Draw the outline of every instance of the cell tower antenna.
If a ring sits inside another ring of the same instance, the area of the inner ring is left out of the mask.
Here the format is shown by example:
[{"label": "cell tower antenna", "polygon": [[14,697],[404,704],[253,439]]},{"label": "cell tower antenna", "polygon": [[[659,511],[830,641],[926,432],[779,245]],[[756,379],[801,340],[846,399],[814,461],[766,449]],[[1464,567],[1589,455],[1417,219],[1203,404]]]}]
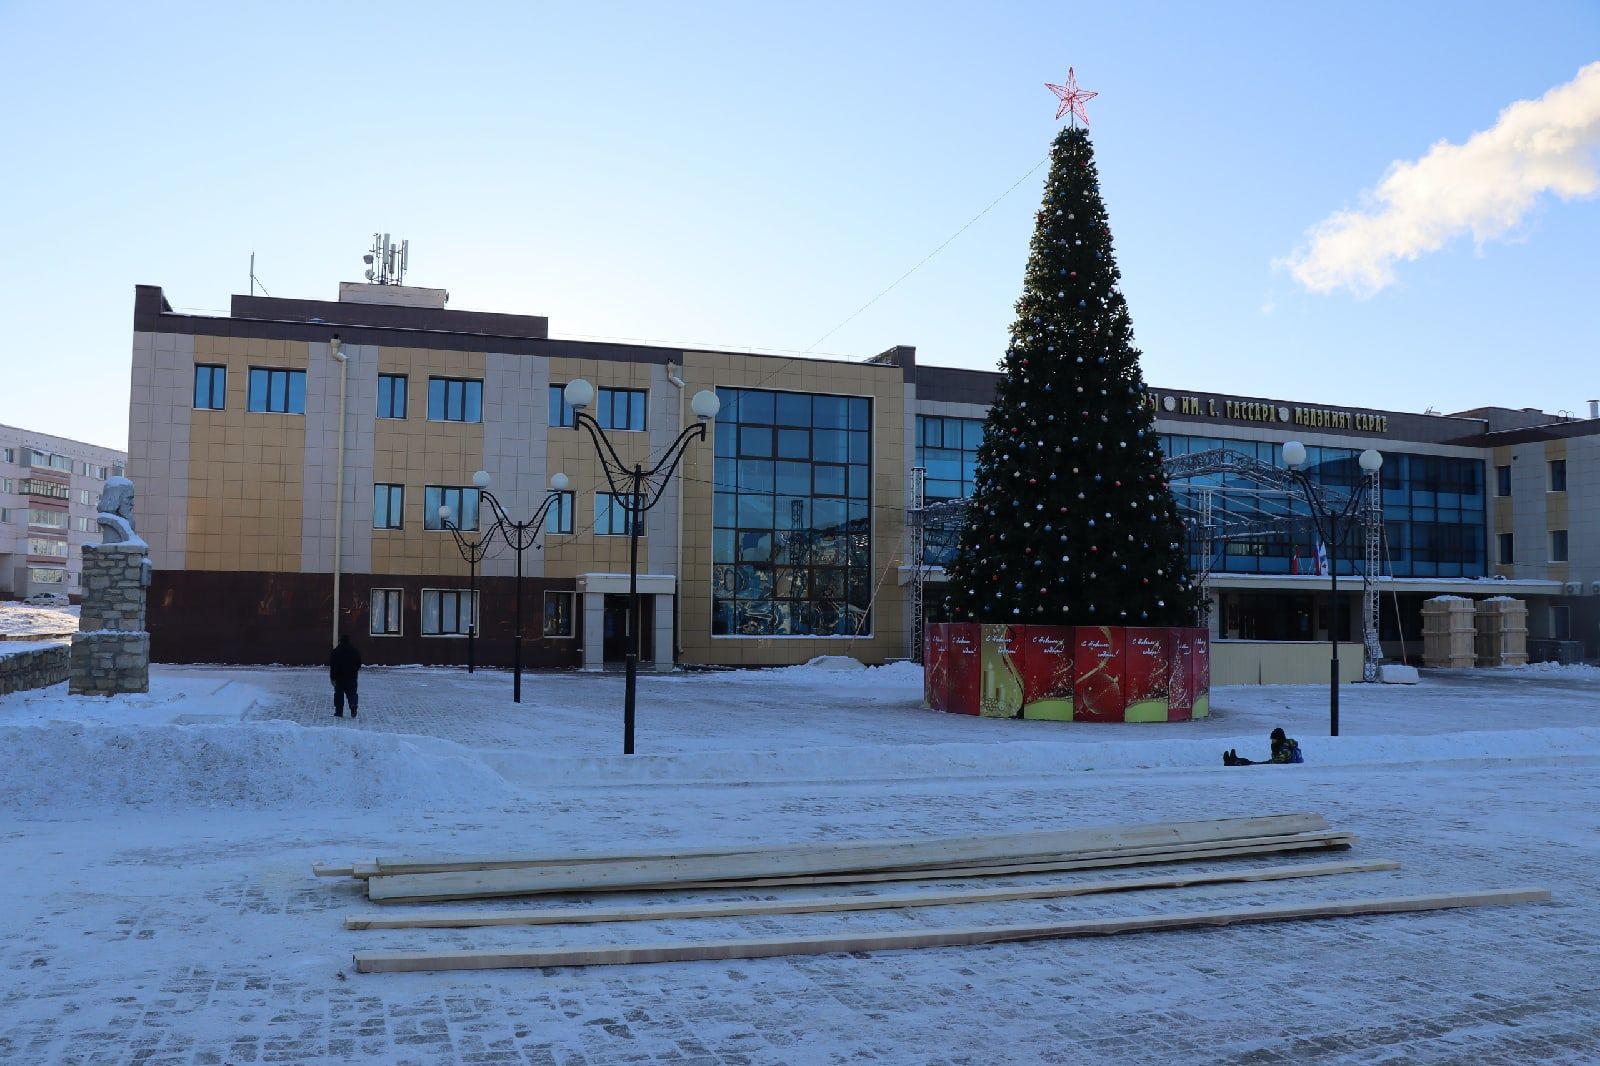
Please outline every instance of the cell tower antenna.
[{"label": "cell tower antenna", "polygon": [[363,275],[369,282],[381,285],[401,285],[408,266],[408,240],[402,240],[397,250],[388,233],[374,233],[372,247],[362,258],[367,267]]},{"label": "cell tower antenna", "polygon": [[257,287],[260,287],[263,294],[270,297],[270,293],[265,288],[264,284],[260,283],[255,273],[254,267],[255,261],[255,254],[253,250],[250,255],[249,277],[250,291],[250,295],[253,296]]}]

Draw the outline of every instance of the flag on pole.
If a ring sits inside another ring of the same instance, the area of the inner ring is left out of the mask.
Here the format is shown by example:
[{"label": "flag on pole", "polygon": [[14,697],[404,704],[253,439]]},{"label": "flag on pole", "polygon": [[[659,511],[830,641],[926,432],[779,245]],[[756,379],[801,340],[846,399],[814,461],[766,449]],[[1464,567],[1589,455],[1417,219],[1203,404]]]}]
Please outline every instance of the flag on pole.
[{"label": "flag on pole", "polygon": [[1329,574],[1329,561],[1325,543],[1318,537],[1316,544],[1316,573],[1320,576]]}]

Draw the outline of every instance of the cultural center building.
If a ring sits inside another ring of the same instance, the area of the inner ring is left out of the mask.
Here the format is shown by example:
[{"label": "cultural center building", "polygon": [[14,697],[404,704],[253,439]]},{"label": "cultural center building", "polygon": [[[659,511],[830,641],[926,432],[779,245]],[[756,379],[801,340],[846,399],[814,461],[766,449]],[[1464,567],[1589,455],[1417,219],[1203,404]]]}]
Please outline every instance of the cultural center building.
[{"label": "cultural center building", "polygon": [[[919,365],[905,345],[859,363],[551,338],[545,317],[450,310],[442,289],[347,283],[333,302],[235,295],[228,316],[175,313],[158,286],[135,289],[128,472],[139,488],[138,522],[155,566],[148,622],[157,661],[322,663],[336,628],[356,637],[369,663],[462,663],[473,623],[479,663],[510,664],[515,631],[515,555],[503,548],[472,571],[438,512],[445,506],[469,543],[494,520],[473,478],[480,469],[511,519],[533,516],[558,473],[567,475],[535,549],[523,553],[524,660],[532,665],[595,668],[623,658],[630,530],[587,434],[575,430],[561,390],[578,377],[596,386],[593,413],[627,463],[658,453],[694,420],[690,397],[714,389],[722,405],[706,442],[695,444],[641,531],[639,586],[645,597],[642,658],[657,664],[763,665],[843,653],[872,663],[909,655],[915,588],[936,619],[944,544],[932,537],[919,564],[909,512],[914,468],[923,469],[928,501],[969,494],[994,373]],[[1530,638],[1582,639],[1593,656],[1600,619],[1600,420],[1494,407],[1438,416],[1157,387],[1148,394],[1169,457],[1223,447],[1277,465],[1284,440],[1303,441],[1312,478],[1334,487],[1353,485],[1360,450],[1380,450],[1384,534],[1382,635],[1387,653],[1419,649],[1421,601],[1433,595],[1512,595],[1529,601]],[[1337,623],[1313,537],[1290,530],[1228,540],[1195,566],[1208,569],[1215,640],[1326,641],[1331,624],[1355,640],[1357,581],[1342,581]],[[1174,483],[1181,496],[1209,488],[1228,507],[1228,476]],[[1346,552],[1338,569],[1353,577],[1362,564]]]}]

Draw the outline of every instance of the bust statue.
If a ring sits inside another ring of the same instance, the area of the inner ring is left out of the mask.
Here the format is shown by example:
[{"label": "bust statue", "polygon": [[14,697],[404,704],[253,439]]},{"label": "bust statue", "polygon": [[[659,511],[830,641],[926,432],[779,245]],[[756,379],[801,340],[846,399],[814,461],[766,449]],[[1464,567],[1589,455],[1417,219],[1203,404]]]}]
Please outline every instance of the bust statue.
[{"label": "bust statue", "polygon": [[132,481],[125,477],[114,476],[107,479],[97,505],[98,513],[97,518],[103,538],[101,544],[128,544],[133,546],[146,547],[145,543],[135,531],[133,518],[135,491]]}]

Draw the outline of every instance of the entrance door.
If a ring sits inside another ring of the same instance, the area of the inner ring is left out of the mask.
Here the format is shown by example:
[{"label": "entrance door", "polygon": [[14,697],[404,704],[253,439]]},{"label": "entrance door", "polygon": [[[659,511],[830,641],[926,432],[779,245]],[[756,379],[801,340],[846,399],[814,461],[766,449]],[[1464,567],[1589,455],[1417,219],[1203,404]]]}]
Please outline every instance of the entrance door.
[{"label": "entrance door", "polygon": [[[603,603],[603,662],[608,663],[621,663],[625,661],[628,649],[628,612],[629,598],[625,595],[606,594]],[[639,598],[641,603],[642,642],[640,648],[640,661],[653,661],[654,610],[653,595],[641,594]]]}]

